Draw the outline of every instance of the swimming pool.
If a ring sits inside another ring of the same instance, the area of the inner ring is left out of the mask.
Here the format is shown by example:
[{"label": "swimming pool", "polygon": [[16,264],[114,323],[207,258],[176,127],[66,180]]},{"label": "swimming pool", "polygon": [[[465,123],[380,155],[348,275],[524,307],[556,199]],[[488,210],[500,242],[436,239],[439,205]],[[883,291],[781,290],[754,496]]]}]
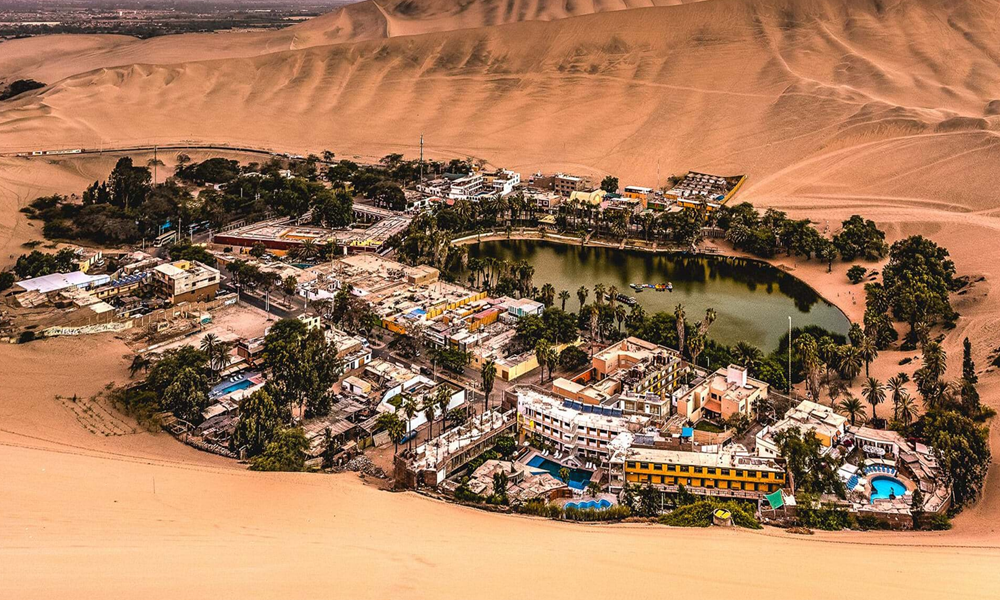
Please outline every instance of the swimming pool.
[{"label": "swimming pool", "polygon": [[605,509],[611,506],[611,502],[605,499],[601,499],[600,501],[596,501],[592,500],[579,502],[569,502],[564,505],[564,508],[581,509],[581,510],[588,509]]},{"label": "swimming pool", "polygon": [[[527,466],[543,469],[558,479],[563,480],[560,476],[560,470],[564,467],[539,455],[536,455],[530,459]],[[592,474],[591,472],[579,469],[569,469],[569,481],[564,483],[567,483],[570,488],[582,490],[585,489],[591,478]]]},{"label": "swimming pool", "polygon": [[229,394],[236,391],[246,389],[252,386],[254,383],[247,378],[224,387],[220,389],[213,390],[213,395],[219,397]]},{"label": "swimming pool", "polygon": [[877,476],[871,479],[872,490],[871,499],[873,501],[879,499],[887,499],[891,497],[901,498],[906,492],[906,486],[896,478],[885,476]]}]

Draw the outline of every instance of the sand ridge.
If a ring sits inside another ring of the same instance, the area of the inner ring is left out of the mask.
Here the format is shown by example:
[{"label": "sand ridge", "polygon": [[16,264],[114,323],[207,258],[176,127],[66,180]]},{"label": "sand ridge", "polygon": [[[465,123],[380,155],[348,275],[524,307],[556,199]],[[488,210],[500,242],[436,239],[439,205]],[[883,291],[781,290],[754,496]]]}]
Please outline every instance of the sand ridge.
[{"label": "sand ridge", "polygon": [[[959,370],[961,338],[971,336],[980,369],[1000,340],[1000,304],[993,281],[1000,258],[997,189],[1000,20],[996,0],[883,2],[872,0],[712,0],[681,6],[642,7],[612,0],[585,2],[433,2],[366,2],[274,34],[182,36],[144,42],[108,36],[43,38],[0,45],[0,73],[41,73],[52,86],[0,107],[0,148],[87,146],[106,141],[202,139],[380,156],[393,150],[414,154],[419,133],[426,133],[431,156],[486,156],[493,164],[527,171],[560,169],[617,174],[623,182],[653,185],[684,169],[750,173],[741,198],[832,227],[854,212],[876,220],[892,240],[921,232],[950,250],[960,273],[978,281],[954,302],[962,317],[945,339],[952,377]],[[351,477],[252,474],[158,434],[94,434],[55,395],[90,397],[109,381],[127,378],[125,348],[108,335],[0,348],[0,560],[0,586],[18,598],[175,595],[295,597],[324,592],[357,597],[577,597],[649,590],[651,580],[674,592],[709,597],[770,597],[794,589],[799,597],[825,597],[843,590],[877,596],[985,598],[996,590],[1000,513],[1000,468],[991,469],[984,500],[958,517],[951,532],[924,534],[823,534],[801,539],[787,534],[579,526],[489,514],[416,497],[376,492]],[[52,160],[0,158],[0,259],[37,234],[16,210],[37,194],[76,192],[111,169],[115,156]],[[857,319],[858,309],[839,263],[833,275],[814,262],[777,259]],[[885,352],[871,368],[883,380],[911,353]],[[980,375],[983,401],[1000,408],[997,375]],[[54,43],[51,61],[32,58],[32,44]],[[694,569],[678,556],[719,557]],[[1000,428],[992,428],[993,455],[1000,456]]]}]

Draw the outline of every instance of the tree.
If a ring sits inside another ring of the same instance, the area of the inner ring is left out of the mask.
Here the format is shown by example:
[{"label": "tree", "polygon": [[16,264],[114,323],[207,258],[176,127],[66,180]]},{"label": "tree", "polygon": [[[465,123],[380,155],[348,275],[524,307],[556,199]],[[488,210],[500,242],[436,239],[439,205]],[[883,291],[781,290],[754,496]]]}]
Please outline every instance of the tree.
[{"label": "tree", "polygon": [[481,370],[481,379],[483,387],[484,397],[484,412],[489,409],[489,399],[494,387],[497,370],[495,360],[491,359],[482,364]]},{"label": "tree", "polygon": [[8,271],[2,271],[0,274],[0,292],[4,291],[12,287],[16,280],[15,276],[12,272]]},{"label": "tree", "polygon": [[408,445],[412,446],[413,436],[409,436],[412,432],[411,424],[413,419],[419,411],[419,406],[415,399],[409,393],[403,392],[402,394],[402,402],[400,408],[406,418],[407,437],[409,435]]},{"label": "tree", "polygon": [[923,436],[935,452],[939,464],[952,488],[952,496],[957,509],[972,503],[980,496],[988,469],[991,457],[987,429],[979,425],[972,420],[954,411],[935,410],[926,414],[922,422]]},{"label": "tree", "polygon": [[257,390],[241,402],[240,406],[239,419],[231,437],[230,444],[234,450],[245,450],[246,458],[252,458],[262,453],[266,447],[274,438],[281,425],[281,421],[278,411],[271,398],[264,390]]},{"label": "tree", "polygon": [[201,412],[209,405],[208,391],[209,385],[203,374],[193,368],[188,367],[181,370],[176,379],[164,391],[162,402],[165,409],[172,412],[180,418],[192,424],[199,424],[203,419]]},{"label": "tree", "polygon": [[134,167],[131,157],[122,157],[117,162],[108,179],[107,184],[110,194],[110,203],[127,211],[130,207],[135,208],[143,203],[151,190],[151,173],[147,167]]},{"label": "tree", "polygon": [[296,277],[292,275],[288,275],[282,282],[282,291],[287,298],[295,295],[298,285],[298,281]]},{"label": "tree", "polygon": [[870,220],[864,220],[860,215],[854,215],[842,223],[842,231],[833,237],[833,243],[845,261],[853,260],[858,257],[868,260],[878,260],[884,257],[888,249],[885,239],[885,233],[877,228],[876,224]]},{"label": "tree", "polygon": [[249,254],[255,258],[260,258],[264,256],[267,252],[267,246],[263,242],[257,241],[252,245]]},{"label": "tree", "polygon": [[589,294],[589,289],[585,286],[580,286],[577,291],[577,295],[580,305],[581,311],[586,302],[587,298]]},{"label": "tree", "polygon": [[326,415],[332,403],[331,387],[338,380],[342,366],[336,356],[336,348],[327,345],[322,329],[307,330],[306,324],[297,319],[283,319],[274,324],[265,337],[263,353],[264,365],[271,369],[271,377],[268,382],[268,390],[280,410],[288,413],[297,404],[307,417]]},{"label": "tree", "polygon": [[876,407],[885,400],[885,390],[880,382],[875,377],[868,377],[862,387],[862,394],[865,398],[872,408],[872,421],[875,422],[877,418],[876,411]]},{"label": "tree", "polygon": [[852,395],[848,395],[845,399],[841,401],[837,406],[838,411],[850,419],[852,427],[860,419],[863,424],[865,418],[863,405],[861,401]]},{"label": "tree", "polygon": [[407,433],[406,426],[400,418],[395,412],[384,412],[377,418],[376,422],[379,428],[386,431],[389,438],[394,444],[394,454],[398,454],[398,445],[403,439]]},{"label": "tree", "polygon": [[964,414],[973,419],[978,418],[981,412],[980,399],[978,391],[976,386],[978,382],[978,377],[976,373],[974,362],[971,355],[971,342],[967,336],[963,341],[963,358],[961,382],[961,402]]},{"label": "tree", "polygon": [[425,397],[423,402],[425,419],[427,420],[428,426],[428,438],[433,438],[433,424],[437,414],[437,406],[433,401]]},{"label": "tree", "polygon": [[608,193],[617,193],[619,185],[619,179],[616,177],[610,175],[606,175],[603,179],[600,185],[601,189]]},{"label": "tree", "polygon": [[370,196],[374,201],[376,205],[398,211],[404,211],[406,208],[406,200],[405,195],[402,189],[398,184],[388,181],[381,181],[374,186],[370,192]]},{"label": "tree", "polygon": [[878,356],[878,348],[874,337],[863,334],[858,345],[858,351],[865,365],[865,373],[866,377],[869,376],[869,369],[871,362]]},{"label": "tree", "polygon": [[907,322],[910,326],[909,338],[912,342],[917,324],[923,321],[931,321],[938,317],[951,318],[955,315],[949,300],[949,293],[954,284],[955,267],[949,256],[948,251],[922,236],[911,236],[893,244],[889,252],[889,261],[882,271],[886,297],[895,317],[899,320]]},{"label": "tree", "polygon": [[540,299],[547,309],[553,305],[555,297],[555,287],[550,283],[545,283],[542,287],[540,293]]},{"label": "tree", "polygon": [[755,373],[757,368],[763,359],[763,354],[760,349],[744,341],[738,341],[734,348],[734,357],[738,364],[748,369],[751,374]]},{"label": "tree", "polygon": [[544,379],[545,368],[548,363],[549,353],[552,349],[551,343],[547,339],[541,338],[536,344],[534,349],[536,358],[540,368],[540,373],[539,382],[541,383]]},{"label": "tree", "polygon": [[859,265],[854,265],[848,269],[847,273],[847,277],[851,283],[856,284],[860,283],[864,278],[869,271],[864,267]]},{"label": "tree", "polygon": [[847,379],[852,382],[860,373],[863,366],[863,359],[860,350],[856,347],[852,345],[845,345],[840,348],[839,363],[837,367],[840,374]]},{"label": "tree", "polygon": [[[566,290],[561,290],[558,295],[561,302],[561,308],[564,312],[566,308],[566,302],[570,297],[570,293]],[[0,291],[5,288],[0,285]]]},{"label": "tree", "polygon": [[589,362],[589,356],[577,346],[570,345],[563,349],[559,356],[558,363],[559,367],[568,371],[581,368]]},{"label": "tree", "polygon": [[797,491],[814,494],[834,493],[843,499],[846,495],[844,484],[837,473],[843,459],[834,458],[834,453],[824,453],[822,444],[811,430],[803,434],[796,426],[777,433],[774,437],[781,455],[786,461],[786,467],[790,476],[793,493]]},{"label": "tree", "polygon": [[251,470],[260,471],[286,471],[290,472],[303,471],[305,467],[305,458],[310,445],[301,428],[285,428],[277,431],[273,438],[265,447],[263,452],[251,459]]},{"label": "tree", "polygon": [[890,399],[893,405],[893,420],[899,420],[899,407],[902,399],[909,394],[905,386],[909,379],[908,375],[902,371],[898,374],[888,379],[886,385],[886,389],[890,394]]},{"label": "tree", "polygon": [[678,350],[683,354],[685,350],[686,318],[684,307],[682,304],[677,304],[674,310],[675,323],[678,343]]}]

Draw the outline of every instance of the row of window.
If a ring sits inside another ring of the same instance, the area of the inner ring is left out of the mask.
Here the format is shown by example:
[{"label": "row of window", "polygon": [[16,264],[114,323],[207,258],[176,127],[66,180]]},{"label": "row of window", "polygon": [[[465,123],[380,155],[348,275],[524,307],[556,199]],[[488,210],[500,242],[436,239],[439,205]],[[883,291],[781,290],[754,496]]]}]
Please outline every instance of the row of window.
[{"label": "row of window", "polygon": [[695,467],[691,466],[631,461],[627,463],[627,469],[632,470],[644,470],[699,474],[756,478],[761,479],[769,479],[784,480],[784,474],[767,471],[762,471],[709,467]]},{"label": "row of window", "polygon": [[644,484],[644,483],[668,485],[683,485],[691,487],[698,487],[750,491],[771,492],[781,488],[781,483],[764,483],[733,481],[721,479],[673,477],[653,475],[628,474],[627,478],[629,482]]}]

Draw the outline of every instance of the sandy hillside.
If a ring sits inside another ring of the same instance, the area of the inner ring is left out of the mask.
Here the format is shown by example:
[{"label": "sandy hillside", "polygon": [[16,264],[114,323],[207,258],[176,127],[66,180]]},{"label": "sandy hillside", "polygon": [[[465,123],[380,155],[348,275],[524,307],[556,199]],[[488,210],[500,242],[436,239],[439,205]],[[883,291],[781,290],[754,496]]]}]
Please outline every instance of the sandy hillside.
[{"label": "sandy hillside", "polygon": [[[979,367],[1000,343],[998,211],[1000,104],[1000,2],[994,0],[885,2],[874,0],[711,0],[679,6],[634,7],[633,2],[458,2],[410,0],[359,4],[281,32],[244,36],[180,36],[143,42],[122,38],[41,38],[0,46],[0,73],[41,73],[50,87],[0,107],[0,150],[192,139],[377,156],[392,151],[414,154],[420,132],[434,157],[479,156],[506,167],[617,174],[624,183],[653,184],[689,168],[751,175],[741,198],[835,226],[853,212],[875,219],[893,239],[920,232],[949,248],[961,274],[983,279],[954,301],[963,318],[944,340],[954,374],[959,369],[961,338],[970,335]],[[592,596],[660,577],[666,590],[708,597],[774,597],[774,590],[802,590],[802,598],[850,593],[915,597],[991,597],[1000,580],[1000,469],[992,469],[983,501],[957,518],[955,530],[941,534],[840,534],[798,538],[779,533],[650,530],[621,527],[578,527],[485,514],[406,495],[379,494],[346,478],[246,474],[162,437],[139,432],[108,435],[54,396],[90,395],[124,375],[123,348],[95,339],[55,340],[0,351],[0,481],[4,482],[0,563],[22,567],[0,573],[18,598],[139,594],[174,597],[196,580],[203,596],[335,595],[373,597]],[[37,234],[15,210],[36,195],[75,192],[109,171],[116,157],[46,160],[0,157],[0,259]],[[831,274],[813,263],[781,261],[856,318],[842,264]],[[871,368],[882,379],[898,371],[902,353],[885,352]],[[998,376],[984,372],[980,389],[985,402],[1000,407]],[[692,567],[677,556],[725,557],[715,571]],[[52,59],[40,60],[31,44],[55,44]],[[180,579],[162,565],[180,565],[189,576]],[[993,427],[994,455],[1000,457],[1000,428]]]}]

